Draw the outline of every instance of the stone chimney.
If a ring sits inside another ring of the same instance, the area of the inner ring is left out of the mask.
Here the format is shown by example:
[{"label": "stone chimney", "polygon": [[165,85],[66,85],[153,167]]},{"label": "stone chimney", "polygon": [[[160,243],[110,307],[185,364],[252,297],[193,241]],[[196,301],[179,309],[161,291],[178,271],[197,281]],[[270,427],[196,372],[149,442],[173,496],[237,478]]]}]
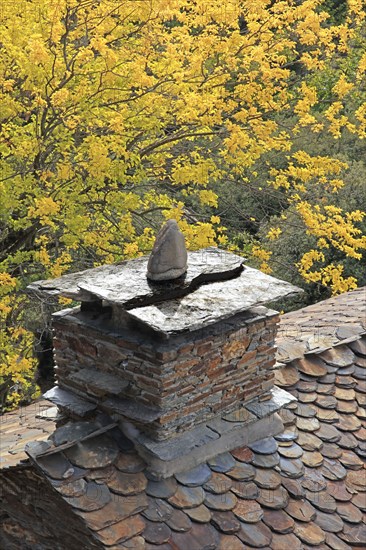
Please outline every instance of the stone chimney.
[{"label": "stone chimney", "polygon": [[100,411],[112,417],[132,441],[157,477],[165,477],[192,467],[225,451],[280,432],[283,427],[277,411],[294,398],[286,392],[274,387],[275,339],[279,317],[277,312],[261,305],[297,293],[300,289],[243,265],[243,258],[214,248],[188,253],[188,268],[186,274],[174,280],[154,282],[146,278],[147,257],[64,276],[56,280],[34,283],[30,288],[38,293],[67,296],[81,302],[81,306],[56,313],[53,320],[57,386],[44,395],[69,416],[87,418]]}]

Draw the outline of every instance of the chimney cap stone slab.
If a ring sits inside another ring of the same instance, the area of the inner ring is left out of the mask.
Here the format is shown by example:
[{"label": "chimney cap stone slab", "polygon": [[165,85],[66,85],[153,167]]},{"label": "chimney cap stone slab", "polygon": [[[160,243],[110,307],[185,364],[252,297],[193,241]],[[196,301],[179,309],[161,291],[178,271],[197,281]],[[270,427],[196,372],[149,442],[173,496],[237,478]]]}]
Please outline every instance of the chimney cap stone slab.
[{"label": "chimney cap stone slab", "polygon": [[46,296],[62,296],[84,302],[90,302],[102,300],[126,309],[140,305],[146,305],[173,298],[184,296],[204,283],[215,281],[222,281],[236,277],[242,272],[244,258],[235,254],[213,247],[207,248],[188,253],[188,266],[186,274],[176,280],[162,281],[150,281],[146,276],[149,257],[147,256],[110,265],[103,266],[65,275],[56,279],[36,281],[27,287],[30,292]]}]

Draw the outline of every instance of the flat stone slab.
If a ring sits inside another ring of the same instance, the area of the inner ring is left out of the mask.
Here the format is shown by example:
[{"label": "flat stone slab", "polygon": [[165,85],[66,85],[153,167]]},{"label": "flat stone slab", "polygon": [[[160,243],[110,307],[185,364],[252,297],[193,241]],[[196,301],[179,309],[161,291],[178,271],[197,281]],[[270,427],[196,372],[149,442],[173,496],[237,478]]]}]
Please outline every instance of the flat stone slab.
[{"label": "flat stone slab", "polygon": [[107,394],[118,395],[123,392],[129,384],[129,382],[121,379],[109,373],[103,372],[99,370],[90,368],[83,368],[75,373],[71,374],[68,378],[69,381],[74,382],[77,386],[85,387],[86,391],[101,395]]},{"label": "flat stone slab", "polygon": [[28,289],[41,295],[64,296],[79,301],[94,301],[102,299],[112,304],[117,304],[127,309],[139,305],[151,304],[162,300],[180,297],[190,292],[204,282],[223,280],[238,276],[243,269],[243,257],[216,248],[211,247],[197,251],[188,253],[188,267],[186,275],[173,281],[153,282],[147,279],[146,275],[149,256],[122,262],[118,264],[109,265],[65,275],[57,279],[38,281],[31,284]]},{"label": "flat stone slab", "polygon": [[95,410],[97,406],[95,403],[92,403],[81,398],[70,392],[55,386],[44,394],[44,398],[50,401],[54,404],[64,408],[74,414],[78,416],[83,417]]},{"label": "flat stone slab", "polygon": [[220,282],[215,282],[203,285],[186,296],[178,299],[169,299],[168,292],[164,293],[165,301],[158,304],[133,308],[128,311],[129,316],[143,325],[167,336],[178,333],[195,330],[226,319],[255,306],[271,303],[277,300],[296,295],[303,291],[299,288],[249,267],[245,267],[244,271],[236,278]]}]

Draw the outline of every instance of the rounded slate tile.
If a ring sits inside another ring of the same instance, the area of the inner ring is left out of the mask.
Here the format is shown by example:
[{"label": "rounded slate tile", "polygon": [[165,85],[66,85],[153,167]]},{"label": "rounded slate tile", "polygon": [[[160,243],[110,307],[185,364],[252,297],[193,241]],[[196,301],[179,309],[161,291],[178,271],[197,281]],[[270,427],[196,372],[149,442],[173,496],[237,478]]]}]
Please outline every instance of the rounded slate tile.
[{"label": "rounded slate tile", "polygon": [[83,421],[77,422],[70,422],[58,428],[52,433],[50,437],[56,446],[75,441],[75,442],[88,435],[100,429],[100,426],[93,422]]},{"label": "rounded slate tile", "polygon": [[366,512],[366,496],[365,494],[360,492],[361,493],[354,494],[352,498],[352,503],[363,512]]},{"label": "rounded slate tile", "polygon": [[318,394],[314,392],[309,393],[299,392],[298,399],[299,402],[304,403],[311,403],[315,402],[318,396]]},{"label": "rounded slate tile", "polygon": [[320,356],[326,363],[332,366],[341,367],[346,367],[353,364],[354,360],[355,360],[355,356],[353,352],[348,346],[344,345],[338,345],[323,352]]},{"label": "rounded slate tile", "polygon": [[283,486],[281,486],[275,489],[260,489],[260,494],[257,500],[260,504],[268,508],[277,510],[285,508],[287,505],[289,500],[289,496],[286,490]]},{"label": "rounded slate tile", "polygon": [[134,495],[141,492],[145,490],[148,482],[143,472],[135,473],[125,473],[120,471],[116,469],[113,475],[106,482],[110,490],[114,493],[127,496],[128,495]]},{"label": "rounded slate tile", "polygon": [[74,472],[74,469],[69,461],[65,457],[61,452],[53,454],[46,456],[37,458],[36,461],[38,465],[43,471],[46,475],[54,479],[66,479],[72,476]]},{"label": "rounded slate tile", "polygon": [[357,409],[355,413],[357,417],[361,419],[362,420],[366,420],[366,410],[360,407],[357,407]]},{"label": "rounded slate tile", "polygon": [[336,501],[347,502],[351,500],[354,494],[354,491],[349,491],[346,485],[345,481],[337,481],[331,482],[330,480],[327,484],[327,493],[333,497]]},{"label": "rounded slate tile", "polygon": [[349,343],[349,347],[350,347],[352,351],[358,355],[361,355],[366,356],[366,339],[365,337],[361,337],[361,338]]},{"label": "rounded slate tile", "polygon": [[186,513],[180,510],[175,509],[170,517],[165,521],[169,528],[175,531],[184,532],[188,531],[192,527],[192,523],[190,519]]},{"label": "rounded slate tile", "polygon": [[232,456],[236,459],[241,462],[248,463],[252,460],[253,456],[253,452],[247,447],[242,447],[231,451]]},{"label": "rounded slate tile", "polygon": [[259,522],[253,524],[249,523],[241,522],[241,528],[236,535],[243,543],[255,548],[270,547],[272,539],[272,531],[261,521],[257,521]]},{"label": "rounded slate tile", "polygon": [[313,418],[316,414],[316,410],[313,406],[302,403],[299,403],[296,410],[296,415],[300,416],[304,418]]},{"label": "rounded slate tile", "polygon": [[304,477],[300,480],[303,487],[308,490],[315,492],[320,491],[326,488],[328,481],[324,477],[320,471],[320,469],[306,468],[305,471]]},{"label": "rounded slate tile", "polygon": [[365,365],[360,366],[359,363],[356,363],[357,366],[355,367],[354,376],[356,379],[361,380],[366,380],[366,372]]},{"label": "rounded slate tile", "polygon": [[[119,543],[119,544],[108,547],[108,550],[149,550],[147,545],[145,543],[145,539],[141,536],[134,536],[123,543]],[[162,549],[160,545],[160,550],[164,550],[164,548]],[[153,550],[157,550],[156,546]],[[148,542],[147,544],[150,546]]]},{"label": "rounded slate tile", "polygon": [[316,451],[321,449],[323,445],[322,441],[318,436],[313,433],[305,432],[299,432],[299,437],[297,443],[306,451]]},{"label": "rounded slate tile", "polygon": [[252,451],[258,454],[263,455],[270,455],[276,452],[277,450],[277,444],[276,440],[272,437],[268,437],[260,440],[250,445],[249,446]]},{"label": "rounded slate tile", "polygon": [[316,435],[323,441],[333,443],[337,442],[341,438],[341,434],[333,425],[320,422],[320,428],[317,432]]},{"label": "rounded slate tile", "polygon": [[165,523],[159,522],[150,522],[149,520],[145,520],[146,526],[143,533],[143,538],[148,542],[155,545],[162,544],[166,542],[170,539],[171,535],[171,531],[169,527]]},{"label": "rounded slate tile", "polygon": [[211,523],[218,529],[222,532],[226,534],[233,534],[240,530],[240,522],[231,511],[221,512],[216,511],[212,513]]},{"label": "rounded slate tile", "polygon": [[271,544],[271,550],[302,550],[302,544],[298,537],[296,537],[293,533],[284,535],[273,533]]},{"label": "rounded slate tile", "polygon": [[209,509],[219,511],[228,511],[232,510],[235,506],[237,502],[237,498],[233,493],[229,492],[222,494],[215,494],[207,492],[205,497],[204,503]]},{"label": "rounded slate tile", "polygon": [[345,521],[349,523],[356,524],[360,523],[363,519],[362,512],[353,503],[349,502],[342,502],[337,504],[337,512],[340,517]]},{"label": "rounded slate tile", "polygon": [[358,430],[354,432],[354,436],[360,441],[366,442],[366,429],[363,427]]},{"label": "rounded slate tile", "polygon": [[272,531],[283,534],[287,534],[292,532],[294,527],[294,520],[285,511],[281,510],[264,510],[263,521]]},{"label": "rounded slate tile", "polygon": [[317,418],[309,418],[297,417],[296,424],[298,429],[303,431],[310,432],[314,432],[316,431],[321,427]]},{"label": "rounded slate tile", "polygon": [[279,464],[280,455],[276,452],[276,453],[265,455],[254,453],[252,461],[252,465],[263,468],[273,468]]},{"label": "rounded slate tile", "polygon": [[299,458],[303,455],[303,451],[301,447],[297,444],[293,444],[290,446],[282,447],[284,446],[279,445],[278,449],[278,453],[283,457],[288,458]]},{"label": "rounded slate tile", "polygon": [[337,399],[332,395],[323,395],[319,394],[317,398],[315,403],[320,407],[326,409],[335,409],[337,405]]},{"label": "rounded slate tile", "polygon": [[343,542],[338,536],[333,533],[326,532],[326,542],[329,548],[333,550],[352,550],[350,546]]},{"label": "rounded slate tile", "polygon": [[78,479],[71,483],[65,482],[56,484],[52,484],[57,491],[61,494],[66,497],[78,497],[84,495],[86,492],[87,486],[87,482],[83,479]]},{"label": "rounded slate tile", "polygon": [[246,546],[234,535],[226,535],[222,534],[220,538],[220,542],[218,548],[217,546],[217,550],[246,550]]},{"label": "rounded slate tile", "polygon": [[234,482],[228,477],[224,474],[214,472],[211,477],[203,486],[206,491],[216,494],[221,494],[225,493],[230,490]]},{"label": "rounded slate tile", "polygon": [[285,365],[284,367],[280,369],[275,372],[276,384],[283,388],[287,388],[296,385],[300,378],[298,370],[292,366]]},{"label": "rounded slate tile", "polygon": [[246,523],[255,523],[261,520],[263,516],[263,511],[259,503],[254,500],[238,500],[237,503],[233,509],[235,516]]},{"label": "rounded slate tile", "polygon": [[136,473],[141,472],[145,469],[146,465],[142,458],[141,458],[135,453],[126,453],[120,452],[114,464],[118,470],[127,473]]},{"label": "rounded slate tile", "polygon": [[356,392],[356,393],[355,397],[357,402],[360,407],[366,407],[366,395],[359,392]]},{"label": "rounded slate tile", "polygon": [[312,522],[306,523],[301,523],[297,522],[299,523],[295,523],[294,529],[294,533],[303,543],[308,544],[312,546],[317,546],[324,542],[325,542],[325,534],[323,530],[319,526]]},{"label": "rounded slate tile", "polygon": [[305,358],[299,359],[295,361],[295,367],[302,373],[308,376],[313,377],[318,377],[326,375],[328,372],[325,364],[318,356],[314,355],[307,355]]},{"label": "rounded slate tile", "polygon": [[322,456],[328,458],[335,459],[340,457],[342,453],[342,449],[339,448],[336,444],[328,443],[324,443],[321,452]]},{"label": "rounded slate tile", "polygon": [[207,482],[212,476],[212,472],[210,468],[204,463],[188,471],[177,474],[175,474],[175,478],[182,484],[186,486],[191,487],[200,486]]},{"label": "rounded slate tile", "polygon": [[[101,541],[104,547],[112,547],[121,540],[131,539],[131,538],[141,534],[145,527],[145,521],[137,514],[129,518],[121,520],[102,529],[94,532],[94,536]],[[93,514],[93,512],[86,512],[89,514]]]},{"label": "rounded slate tile", "polygon": [[328,494],[326,490],[321,491],[315,491],[317,492],[307,491],[307,498],[311,504],[319,510],[326,513],[330,513],[335,512],[337,508],[337,504],[335,500],[332,496]]},{"label": "rounded slate tile", "polygon": [[194,521],[200,523],[206,523],[210,522],[211,518],[211,511],[203,504],[195,508],[190,509],[186,509],[185,513]]},{"label": "rounded slate tile", "polygon": [[308,501],[304,500],[290,500],[286,508],[285,507],[285,512],[289,515],[294,519],[303,522],[309,522],[313,521],[316,516],[316,510]]},{"label": "rounded slate tile", "polygon": [[205,499],[205,494],[204,490],[200,487],[186,487],[179,484],[175,493],[172,497],[168,498],[168,502],[174,506],[174,507],[182,509],[187,508],[193,508],[203,503]]},{"label": "rounded slate tile", "polygon": [[348,469],[355,470],[359,470],[363,468],[364,466],[364,461],[361,460],[354,451],[348,450],[344,450],[339,460],[342,464],[342,465]]},{"label": "rounded slate tile", "polygon": [[259,494],[259,490],[257,486],[254,482],[248,482],[234,481],[231,490],[234,494],[242,499],[248,499],[248,500],[257,498]]},{"label": "rounded slate tile", "polygon": [[322,475],[327,479],[334,481],[337,480],[341,480],[345,478],[347,474],[346,469],[336,460],[325,458],[321,469]]},{"label": "rounded slate tile", "polygon": [[354,490],[364,492],[366,491],[366,487],[365,482],[363,476],[360,475],[360,472],[351,470],[349,470],[346,477],[345,482],[347,487],[350,491]]},{"label": "rounded slate tile", "polygon": [[[333,374],[328,374],[318,379],[321,384],[334,384],[336,379],[336,375],[335,373],[331,373]],[[342,369],[338,369],[337,372],[337,374],[340,374],[340,370]]]},{"label": "rounded slate tile", "polygon": [[341,449],[354,449],[358,446],[358,442],[354,435],[351,433],[347,433],[343,432],[339,441],[338,440],[338,445]]},{"label": "rounded slate tile", "polygon": [[78,443],[65,451],[65,454],[70,461],[77,466],[84,468],[102,468],[107,466],[113,462],[117,458],[119,451],[115,442],[105,434],[103,434],[96,437]]},{"label": "rounded slate tile", "polygon": [[319,396],[320,394],[330,396],[334,394],[334,385],[332,384],[326,384],[318,383],[318,385],[317,392]]},{"label": "rounded slate tile", "polygon": [[344,526],[343,531],[338,534],[339,538],[340,538],[351,546],[365,548],[366,544],[366,526],[364,523],[356,524],[346,524],[345,522]]},{"label": "rounded slate tile", "polygon": [[241,463],[238,462],[235,467],[228,471],[226,475],[231,478],[238,481],[249,481],[253,480],[256,472],[255,468],[251,464]]},{"label": "rounded slate tile", "polygon": [[111,497],[112,498],[107,486],[103,484],[98,484],[94,482],[88,482],[86,486],[85,491],[82,495],[73,497],[63,497],[73,508],[84,511],[89,512],[101,509],[102,508],[111,501]]},{"label": "rounded slate tile", "polygon": [[295,479],[292,479],[281,476],[282,485],[283,485],[289,494],[291,498],[296,499],[294,500],[303,499],[305,496],[305,491],[301,484],[299,480]]},{"label": "rounded slate tile", "polygon": [[[298,439],[299,435],[298,430],[294,427],[296,426],[291,426],[286,429],[275,437],[275,439],[279,442],[288,442],[295,441]],[[295,420],[295,416],[294,414],[294,418]]]},{"label": "rounded slate tile", "polygon": [[262,489],[275,489],[281,485],[281,475],[274,470],[257,468],[255,475],[254,482],[256,485]]},{"label": "rounded slate tile", "polygon": [[[209,550],[217,549],[219,546],[220,537],[219,533],[214,526],[209,523],[201,524],[203,523],[192,523],[192,528],[187,532],[182,533],[176,532],[172,532],[170,543],[169,550],[175,549],[173,550],[205,549]],[[159,550],[159,548],[155,549]]]},{"label": "rounded slate tile", "polygon": [[228,451],[215,457],[209,460],[208,463],[209,467],[215,472],[221,473],[225,473],[232,469],[236,464],[236,462],[232,455]]},{"label": "rounded slate tile", "polygon": [[352,389],[345,389],[337,387],[335,389],[335,397],[340,400],[349,401],[353,401],[356,397],[355,391]]},{"label": "rounded slate tile", "polygon": [[114,466],[115,465],[109,465],[104,468],[100,468],[92,470],[90,470],[87,476],[86,476],[88,480],[92,481],[96,481],[99,483],[104,483],[107,481],[115,474],[116,470]]},{"label": "rounded slate tile", "polygon": [[356,431],[360,429],[362,425],[361,422],[356,416],[347,414],[340,414],[339,417],[339,421],[337,425],[337,428],[342,431],[351,432],[352,432]]},{"label": "rounded slate tile", "polygon": [[356,382],[354,378],[350,376],[343,375],[339,375],[339,370],[338,372],[338,376],[336,376],[335,384],[339,387],[344,388],[352,389],[356,386]]},{"label": "rounded slate tile", "polygon": [[338,427],[339,417],[339,415],[337,411],[333,409],[323,409],[319,407],[317,407],[317,417],[319,421],[326,423],[330,423],[332,424],[337,423],[337,427]]},{"label": "rounded slate tile", "polygon": [[331,513],[318,512],[314,521],[322,530],[326,532],[337,533],[342,531],[344,525],[342,520],[337,514]]},{"label": "rounded slate tile", "polygon": [[[295,415],[293,411],[287,408],[282,408],[278,413],[282,421],[284,426],[287,427],[293,424],[295,419]],[[277,439],[276,435],[275,438]]]},{"label": "rounded slate tile", "polygon": [[313,379],[312,379],[308,381],[300,380],[298,384],[297,383],[297,388],[300,392],[309,393],[313,393],[317,391],[317,381]]},{"label": "rounded slate tile", "polygon": [[172,497],[175,493],[178,486],[177,482],[174,477],[170,477],[170,478],[159,481],[153,481],[149,480],[146,487],[146,493],[152,497],[161,498],[168,498]]},{"label": "rounded slate tile", "polygon": [[158,522],[165,521],[170,518],[174,511],[174,510],[165,500],[148,497],[147,502],[148,500],[148,507],[142,511],[142,515],[149,520],[154,522]]},{"label": "rounded slate tile", "polygon": [[291,459],[281,458],[280,460],[279,467],[281,471],[281,474],[294,479],[298,478],[303,476],[304,472],[304,465],[300,459]]},{"label": "rounded slate tile", "polygon": [[324,459],[321,453],[316,451],[312,452],[307,451],[303,454],[302,458],[302,462],[307,466],[311,468],[317,468],[317,467],[322,465]]}]

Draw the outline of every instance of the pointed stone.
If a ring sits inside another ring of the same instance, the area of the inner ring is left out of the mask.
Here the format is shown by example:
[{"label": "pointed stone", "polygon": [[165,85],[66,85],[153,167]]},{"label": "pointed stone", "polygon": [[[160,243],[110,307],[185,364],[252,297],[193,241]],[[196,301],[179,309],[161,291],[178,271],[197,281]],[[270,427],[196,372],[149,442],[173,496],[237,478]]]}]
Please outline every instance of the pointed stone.
[{"label": "pointed stone", "polygon": [[147,271],[147,277],[154,281],[163,281],[175,279],[183,275],[187,270],[187,254],[184,237],[180,231],[176,220],[168,220],[164,226],[160,230],[156,238],[155,243],[148,262]]}]

